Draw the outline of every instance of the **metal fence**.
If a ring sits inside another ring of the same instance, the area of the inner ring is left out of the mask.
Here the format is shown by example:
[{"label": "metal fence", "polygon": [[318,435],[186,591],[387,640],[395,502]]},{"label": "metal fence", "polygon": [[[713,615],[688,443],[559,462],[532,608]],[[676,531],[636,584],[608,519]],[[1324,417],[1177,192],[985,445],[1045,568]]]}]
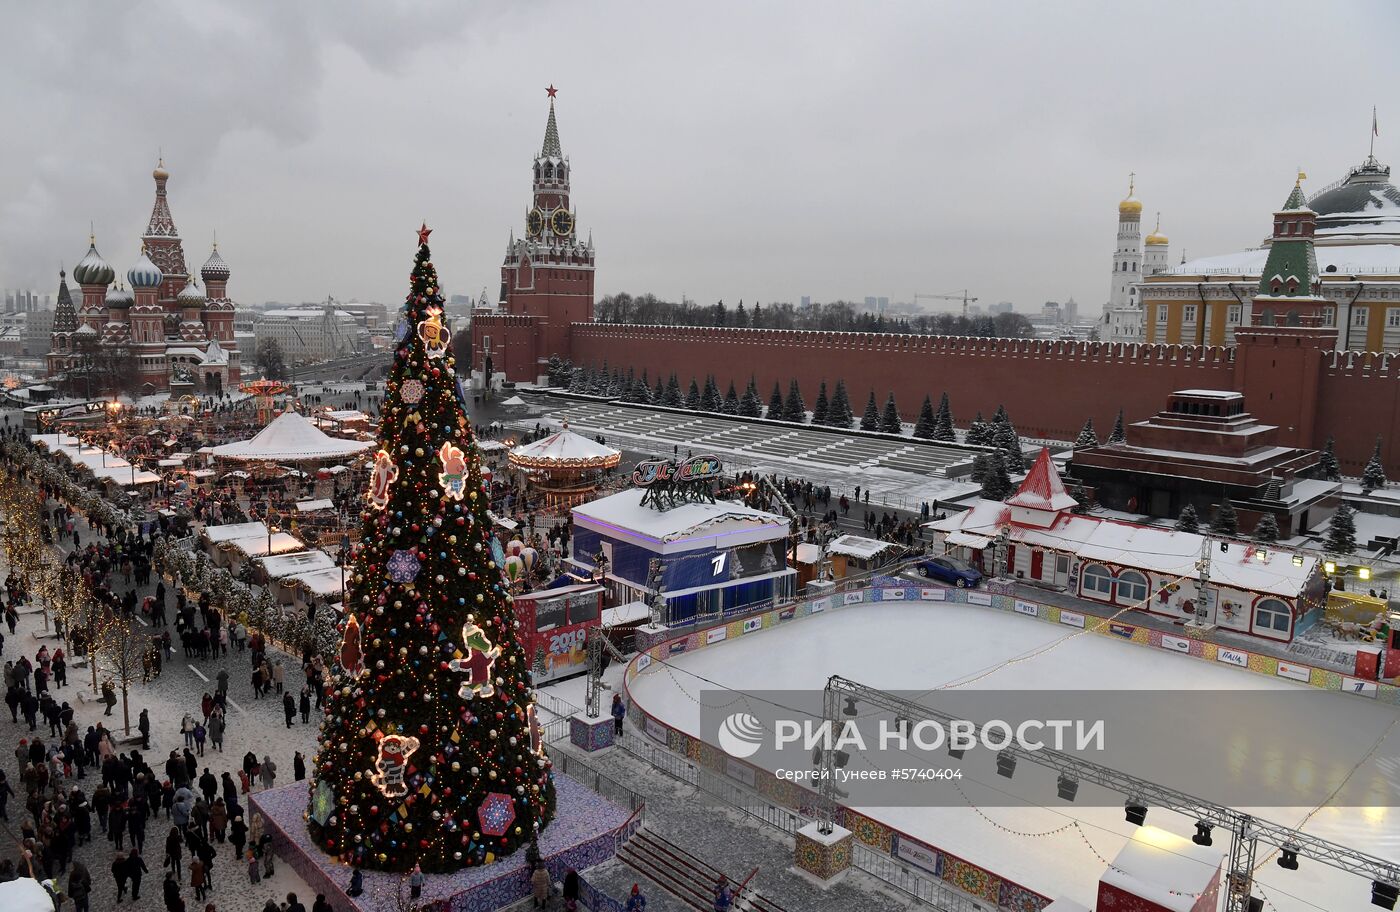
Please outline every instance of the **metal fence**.
[{"label": "metal fence", "polygon": [[557,751],[553,756],[556,770],[579,781],[597,793],[627,807],[632,812],[636,812],[646,804],[643,796],[587,763],[576,756],[564,751]]},{"label": "metal fence", "polygon": [[[677,755],[636,738],[628,738],[618,744],[620,748],[655,769],[696,788],[706,795],[790,836],[810,822],[811,818],[792,809],[772,803],[738,783],[698,767]],[[853,840],[853,866],[882,882],[943,912],[993,912],[997,906],[977,901],[949,887],[936,876]]]}]

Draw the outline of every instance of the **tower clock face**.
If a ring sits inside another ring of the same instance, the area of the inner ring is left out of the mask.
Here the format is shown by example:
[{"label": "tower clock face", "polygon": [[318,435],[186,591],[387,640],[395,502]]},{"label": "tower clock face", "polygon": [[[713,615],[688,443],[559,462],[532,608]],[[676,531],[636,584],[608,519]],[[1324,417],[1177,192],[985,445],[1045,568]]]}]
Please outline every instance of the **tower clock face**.
[{"label": "tower clock face", "polygon": [[530,210],[527,216],[527,231],[530,237],[538,237],[542,232],[544,221],[543,213],[537,208]]},{"label": "tower clock face", "polygon": [[573,220],[569,211],[561,208],[555,211],[551,218],[551,226],[553,233],[557,236],[568,236],[571,232],[573,225]]}]

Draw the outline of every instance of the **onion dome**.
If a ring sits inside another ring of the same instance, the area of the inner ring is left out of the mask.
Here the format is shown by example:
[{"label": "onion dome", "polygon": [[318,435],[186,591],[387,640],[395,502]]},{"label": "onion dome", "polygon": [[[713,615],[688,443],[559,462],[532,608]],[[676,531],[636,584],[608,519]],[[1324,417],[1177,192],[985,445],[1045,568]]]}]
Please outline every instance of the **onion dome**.
[{"label": "onion dome", "polygon": [[189,281],[176,297],[177,305],[182,308],[202,308],[206,302],[206,298],[193,281]]},{"label": "onion dome", "polygon": [[1158,214],[1156,226],[1152,232],[1145,239],[1144,243],[1148,246],[1165,246],[1169,244],[1169,238],[1160,232],[1160,214]]},{"label": "onion dome", "polygon": [[157,288],[164,279],[162,272],[149,258],[144,248],[138,261],[129,269],[127,276],[129,282],[133,289]]},{"label": "onion dome", "polygon": [[124,287],[120,286],[114,286],[107,293],[104,300],[105,305],[109,308],[130,308],[134,303],[134,298],[131,292]]},{"label": "onion dome", "polygon": [[206,285],[212,281],[226,281],[230,275],[230,270],[227,264],[218,252],[217,243],[215,243],[211,254],[201,268],[201,275]]},{"label": "onion dome", "polygon": [[1142,210],[1142,203],[1134,197],[1135,177],[1130,176],[1130,183],[1129,194],[1119,203],[1118,207],[1119,215],[1140,214]]},{"label": "onion dome", "polygon": [[163,166],[163,158],[158,160],[158,164],[151,174],[156,181],[163,181],[168,179],[169,173]]},{"label": "onion dome", "polygon": [[87,253],[74,269],[74,279],[81,285],[87,286],[96,285],[107,286],[115,279],[115,271],[100,255],[95,248],[95,240],[90,238],[90,247]]}]

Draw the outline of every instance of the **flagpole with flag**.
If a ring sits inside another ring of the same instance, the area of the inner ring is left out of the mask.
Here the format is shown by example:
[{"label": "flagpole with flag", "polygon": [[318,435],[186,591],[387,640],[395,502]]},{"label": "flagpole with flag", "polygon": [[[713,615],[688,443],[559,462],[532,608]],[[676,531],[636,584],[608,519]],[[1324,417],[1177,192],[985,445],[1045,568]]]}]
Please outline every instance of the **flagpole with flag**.
[{"label": "flagpole with flag", "polygon": [[1378,138],[1378,130],[1377,111],[1376,106],[1373,105],[1373,113],[1372,134],[1370,142],[1370,156],[1374,158],[1374,141],[1377,136]]}]

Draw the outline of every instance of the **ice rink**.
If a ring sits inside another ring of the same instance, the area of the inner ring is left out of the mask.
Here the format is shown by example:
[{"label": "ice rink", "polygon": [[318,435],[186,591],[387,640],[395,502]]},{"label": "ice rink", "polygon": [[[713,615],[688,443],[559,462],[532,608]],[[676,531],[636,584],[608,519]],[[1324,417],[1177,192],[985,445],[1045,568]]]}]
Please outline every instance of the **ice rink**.
[{"label": "ice rink", "polygon": [[[1197,777],[1215,775],[1291,777],[1306,775],[1362,786],[1376,801],[1367,807],[1322,807],[1307,820],[1306,831],[1386,859],[1400,859],[1400,821],[1394,808],[1400,745],[1394,714],[1356,696],[1320,693],[1300,684],[967,604],[891,602],[863,604],[803,619],[655,663],[631,683],[632,698],[647,712],[688,733],[700,734],[701,692],[720,684],[734,691],[821,688],[832,674],[887,690],[924,691],[951,684],[986,690],[1067,690],[1126,691],[1265,690],[1296,694],[1309,705],[1306,716],[1199,712],[1198,702],[1187,717],[1162,720],[1174,740],[1224,743],[1227,758],[1237,746],[1242,768],[1216,771],[1185,766],[1169,785],[1190,792]],[[1135,828],[1124,821],[1121,796],[1097,796],[1107,807],[1085,807],[1094,797],[1083,787],[1076,805],[1057,800],[1051,773],[1035,766],[1009,781],[979,766],[965,771],[958,806],[859,808],[867,815],[1046,895],[1094,905],[1098,878]],[[1270,849],[1260,846],[1255,890],[1281,911],[1370,909],[1370,882],[1301,856],[1298,872],[1277,868]],[[1251,807],[1258,817],[1297,827],[1314,807]],[[1194,820],[1153,808],[1147,822],[1187,837],[1194,832]],[[996,807],[995,796],[1008,791],[1043,807]],[[1217,830],[1214,846],[1225,851],[1229,835]],[[1257,763],[1259,743],[1270,762]]]}]

